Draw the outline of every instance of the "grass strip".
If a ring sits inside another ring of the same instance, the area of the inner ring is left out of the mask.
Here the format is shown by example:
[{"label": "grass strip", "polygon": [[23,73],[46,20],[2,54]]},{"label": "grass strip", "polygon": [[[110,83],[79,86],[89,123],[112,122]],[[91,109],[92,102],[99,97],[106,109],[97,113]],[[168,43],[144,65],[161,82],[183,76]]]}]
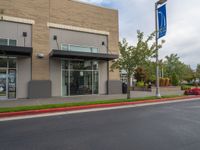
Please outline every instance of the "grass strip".
[{"label": "grass strip", "polygon": [[[46,109],[55,108],[69,107],[78,106],[82,106],[98,104],[108,104],[124,102],[128,102],[141,101],[145,100],[160,99],[154,96],[151,96],[149,97],[136,98],[130,99],[121,99],[105,100],[90,101],[86,102],[75,102],[69,103],[53,104],[42,105],[26,106],[10,107],[8,107],[0,108],[0,113],[11,112],[17,112],[21,111],[36,110]],[[163,96],[160,98],[171,98],[180,97],[180,95],[172,95],[168,96]]]}]

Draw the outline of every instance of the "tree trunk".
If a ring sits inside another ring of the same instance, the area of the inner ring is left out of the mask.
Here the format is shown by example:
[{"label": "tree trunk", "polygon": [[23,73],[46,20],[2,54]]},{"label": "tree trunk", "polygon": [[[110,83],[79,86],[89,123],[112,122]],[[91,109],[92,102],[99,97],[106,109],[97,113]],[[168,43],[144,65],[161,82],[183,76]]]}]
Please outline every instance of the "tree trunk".
[{"label": "tree trunk", "polygon": [[127,99],[130,99],[131,98],[130,91],[130,87],[131,89],[130,84],[130,79],[131,79],[129,75],[127,78]]}]

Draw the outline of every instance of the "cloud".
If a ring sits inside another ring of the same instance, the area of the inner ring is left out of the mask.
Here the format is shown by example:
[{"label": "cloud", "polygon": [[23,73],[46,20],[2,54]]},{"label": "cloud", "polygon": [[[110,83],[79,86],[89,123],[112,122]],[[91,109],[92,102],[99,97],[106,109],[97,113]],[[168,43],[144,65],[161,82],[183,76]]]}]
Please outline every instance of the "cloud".
[{"label": "cloud", "polygon": [[[200,31],[199,27],[200,23],[200,15],[199,11],[200,1],[194,0],[178,0],[172,1],[168,0],[167,5],[168,27],[167,35],[163,38],[167,41],[166,42],[163,47],[160,51],[160,58],[165,58],[163,57],[172,53],[177,53],[186,64],[190,64],[194,69],[196,66],[196,64],[200,63],[199,55],[200,57],[200,36],[199,31]],[[119,10],[119,17],[120,39],[125,38],[132,44],[134,44],[136,40],[136,30],[139,29],[145,32],[145,34],[149,34],[155,30],[154,11],[154,2],[157,0],[96,0],[82,0],[92,3],[117,9]]]}]

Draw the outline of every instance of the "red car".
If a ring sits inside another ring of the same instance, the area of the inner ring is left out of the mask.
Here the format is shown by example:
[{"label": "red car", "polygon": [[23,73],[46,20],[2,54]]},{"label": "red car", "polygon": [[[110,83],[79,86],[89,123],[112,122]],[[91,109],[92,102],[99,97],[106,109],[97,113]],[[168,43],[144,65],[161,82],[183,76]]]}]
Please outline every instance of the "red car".
[{"label": "red car", "polygon": [[191,88],[193,89],[186,90],[184,94],[187,95],[200,95],[200,88]]}]

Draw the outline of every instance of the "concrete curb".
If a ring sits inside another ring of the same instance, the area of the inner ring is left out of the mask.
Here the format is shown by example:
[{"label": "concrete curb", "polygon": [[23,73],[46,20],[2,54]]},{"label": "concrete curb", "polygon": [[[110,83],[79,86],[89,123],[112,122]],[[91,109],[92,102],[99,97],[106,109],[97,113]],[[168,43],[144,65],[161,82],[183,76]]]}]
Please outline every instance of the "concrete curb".
[{"label": "concrete curb", "polygon": [[162,102],[180,100],[180,101],[183,100],[187,99],[200,98],[200,96],[181,96],[183,97],[169,98],[158,99],[146,100],[130,102],[110,103],[112,104],[97,104],[93,105],[79,106],[66,107],[60,108],[52,108],[48,109],[34,110],[25,111],[13,112],[0,113],[0,118],[14,117],[21,116],[35,115],[48,113],[63,112],[69,111],[82,110],[86,109],[101,108],[113,107],[129,105],[133,105],[149,103]]}]

